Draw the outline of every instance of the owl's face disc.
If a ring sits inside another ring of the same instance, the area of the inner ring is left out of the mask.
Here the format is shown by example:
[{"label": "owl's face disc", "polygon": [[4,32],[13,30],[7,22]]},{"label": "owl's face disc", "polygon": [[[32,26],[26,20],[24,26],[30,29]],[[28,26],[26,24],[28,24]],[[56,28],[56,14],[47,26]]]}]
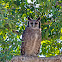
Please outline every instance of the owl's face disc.
[{"label": "owl's face disc", "polygon": [[30,28],[37,29],[39,29],[40,24],[40,20],[39,22],[40,18],[39,18],[36,20],[31,20],[29,17],[28,19],[29,24],[28,22],[28,24]]}]

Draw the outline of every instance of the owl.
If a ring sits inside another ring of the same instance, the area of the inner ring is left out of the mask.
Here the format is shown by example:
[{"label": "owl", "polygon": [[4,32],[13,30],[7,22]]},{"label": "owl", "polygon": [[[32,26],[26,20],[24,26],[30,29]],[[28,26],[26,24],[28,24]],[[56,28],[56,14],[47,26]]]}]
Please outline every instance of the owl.
[{"label": "owl", "polygon": [[23,41],[25,42],[22,42],[21,49],[21,55],[30,56],[38,56],[40,50],[41,40],[41,29],[40,16],[38,19],[34,20],[28,17],[28,21],[27,26],[24,31],[22,35],[22,41]]}]

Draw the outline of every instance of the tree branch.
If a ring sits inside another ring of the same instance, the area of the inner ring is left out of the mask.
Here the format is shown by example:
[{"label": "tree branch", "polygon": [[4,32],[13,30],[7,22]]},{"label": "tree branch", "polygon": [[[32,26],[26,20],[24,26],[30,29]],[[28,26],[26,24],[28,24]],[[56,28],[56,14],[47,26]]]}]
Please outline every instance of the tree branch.
[{"label": "tree branch", "polygon": [[35,57],[29,56],[31,57],[25,56],[19,56],[13,57],[11,61],[6,61],[9,62],[62,62],[62,55],[58,55],[58,56],[46,57]]}]

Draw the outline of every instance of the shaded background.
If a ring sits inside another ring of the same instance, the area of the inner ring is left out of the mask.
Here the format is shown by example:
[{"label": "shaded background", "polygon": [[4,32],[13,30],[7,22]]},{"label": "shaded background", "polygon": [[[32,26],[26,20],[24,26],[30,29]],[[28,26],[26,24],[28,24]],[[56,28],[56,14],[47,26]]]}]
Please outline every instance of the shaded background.
[{"label": "shaded background", "polygon": [[40,56],[44,57],[48,57],[57,55],[61,55],[62,53],[62,0],[0,0],[0,57],[1,61],[5,62],[5,60],[9,60],[14,56],[18,56],[16,55],[20,56],[21,55],[20,50],[21,50],[21,46],[22,40],[21,42],[22,38],[22,34],[25,29],[26,25],[27,27],[27,23],[28,19],[27,18],[28,16],[34,19],[37,19],[40,15],[41,19],[41,27],[42,31],[41,29],[42,35],[41,33],[42,37],[41,35],[42,40],[41,43],[41,47],[39,56],[42,57]]}]

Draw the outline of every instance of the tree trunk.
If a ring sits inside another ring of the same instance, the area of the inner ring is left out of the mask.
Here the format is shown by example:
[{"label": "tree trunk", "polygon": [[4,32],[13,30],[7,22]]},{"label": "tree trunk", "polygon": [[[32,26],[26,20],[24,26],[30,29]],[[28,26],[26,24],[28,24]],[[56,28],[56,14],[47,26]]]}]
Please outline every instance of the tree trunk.
[{"label": "tree trunk", "polygon": [[11,61],[6,61],[9,62],[62,62],[62,55],[58,55],[58,56],[46,57],[35,57],[29,56],[31,57],[25,56],[17,56],[13,57]]}]

